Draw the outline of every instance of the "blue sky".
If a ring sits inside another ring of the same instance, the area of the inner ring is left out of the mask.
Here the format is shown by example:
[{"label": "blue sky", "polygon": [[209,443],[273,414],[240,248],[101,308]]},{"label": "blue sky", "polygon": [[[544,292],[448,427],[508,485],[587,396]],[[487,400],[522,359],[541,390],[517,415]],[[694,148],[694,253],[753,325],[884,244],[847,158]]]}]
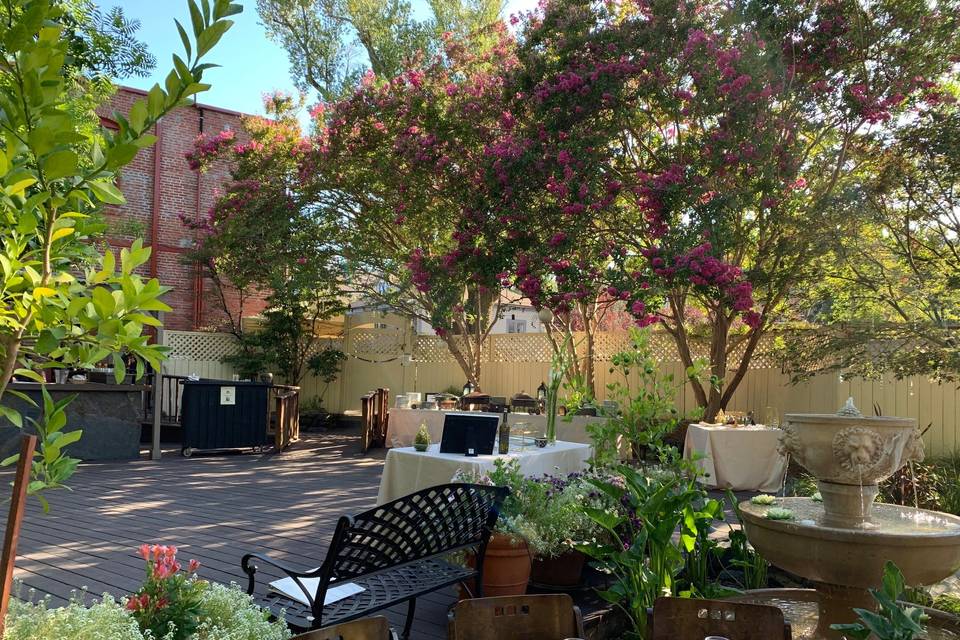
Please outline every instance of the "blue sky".
[{"label": "blue sky", "polygon": [[[263,27],[259,23],[254,0],[238,0],[245,6],[245,11],[234,19],[236,23],[206,60],[223,66],[205,72],[204,81],[213,85],[211,90],[200,96],[200,101],[206,104],[247,113],[262,113],[262,94],[277,89],[294,92],[285,51],[266,37]],[[182,46],[173,21],[176,17],[189,29],[189,22],[186,0],[101,0],[97,3],[102,7],[121,6],[129,19],[140,19],[142,24],[138,37],[148,44],[158,62],[154,75],[148,78],[128,78],[120,80],[121,84],[143,89],[148,89],[172,68],[171,54],[182,53]],[[508,0],[507,13],[529,9],[535,5],[535,0]],[[419,13],[426,11],[423,0],[413,0],[414,9]]]}]

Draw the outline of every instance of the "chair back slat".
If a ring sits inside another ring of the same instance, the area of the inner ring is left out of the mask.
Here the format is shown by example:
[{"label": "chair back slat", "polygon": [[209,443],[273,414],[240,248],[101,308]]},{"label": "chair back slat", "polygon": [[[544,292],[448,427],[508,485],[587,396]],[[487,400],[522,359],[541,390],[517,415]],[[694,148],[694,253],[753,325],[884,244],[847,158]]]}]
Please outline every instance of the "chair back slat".
[{"label": "chair back slat", "polygon": [[325,568],[331,581],[348,580],[400,565],[485,543],[498,516],[500,507],[508,492],[506,488],[460,483],[454,483],[421,490],[352,517],[342,518],[332,541]]},{"label": "chair back slat", "polygon": [[375,616],[335,625],[296,636],[293,640],[390,640],[395,639],[395,635],[390,628],[388,620],[382,616]]},{"label": "chair back slat", "polygon": [[700,640],[711,635],[746,640],[790,640],[790,628],[785,623],[783,612],[774,606],[713,600],[676,598],[660,598],[654,603],[652,640]]},{"label": "chair back slat", "polygon": [[533,595],[509,596],[469,599],[458,602],[451,613],[448,629],[448,640],[528,640],[534,638],[541,640],[561,640],[585,637],[581,615],[568,594],[539,594]]}]

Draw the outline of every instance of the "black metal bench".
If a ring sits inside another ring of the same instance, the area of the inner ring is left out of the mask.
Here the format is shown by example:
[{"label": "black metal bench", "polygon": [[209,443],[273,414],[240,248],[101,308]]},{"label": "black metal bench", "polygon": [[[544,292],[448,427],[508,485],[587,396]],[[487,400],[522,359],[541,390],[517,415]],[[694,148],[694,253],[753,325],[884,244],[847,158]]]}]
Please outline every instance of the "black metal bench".
[{"label": "black metal bench", "polygon": [[[482,596],[482,569],[487,543],[509,488],[457,483],[437,486],[416,492],[357,515],[340,517],[324,563],[316,570],[298,571],[260,554],[250,553],[242,558],[241,565],[248,578],[248,593],[254,594],[257,566],[251,561],[258,560],[278,568],[295,582],[310,605],[305,605],[273,591],[257,601],[278,617],[284,617],[294,630],[303,631],[357,619],[399,603],[409,602],[403,637],[409,637],[417,597],[476,577],[478,596]],[[346,583],[357,584],[365,590],[342,600],[323,606],[328,589]],[[462,550],[473,550],[477,556],[476,569],[450,563],[443,556]],[[315,591],[307,588],[303,579],[320,579]]]}]

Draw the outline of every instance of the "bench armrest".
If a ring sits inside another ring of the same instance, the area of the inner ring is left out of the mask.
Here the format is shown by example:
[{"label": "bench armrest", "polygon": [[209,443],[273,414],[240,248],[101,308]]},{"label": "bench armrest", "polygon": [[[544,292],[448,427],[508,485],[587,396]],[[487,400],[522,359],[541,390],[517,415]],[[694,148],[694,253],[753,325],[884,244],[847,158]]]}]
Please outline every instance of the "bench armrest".
[{"label": "bench armrest", "polygon": [[307,571],[301,571],[263,554],[257,553],[249,553],[244,555],[241,561],[242,570],[247,574],[248,579],[247,594],[253,595],[255,588],[255,577],[258,567],[251,561],[258,561],[279,569],[295,582],[306,597],[312,609],[315,593],[310,593],[305,587],[301,578],[319,578],[323,572],[320,568]]}]

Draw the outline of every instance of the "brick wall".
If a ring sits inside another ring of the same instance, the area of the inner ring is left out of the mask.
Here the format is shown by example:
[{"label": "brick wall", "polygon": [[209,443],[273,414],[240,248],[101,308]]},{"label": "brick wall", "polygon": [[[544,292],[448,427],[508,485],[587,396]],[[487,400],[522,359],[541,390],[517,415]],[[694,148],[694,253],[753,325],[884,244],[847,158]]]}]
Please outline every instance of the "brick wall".
[{"label": "brick wall", "polygon": [[[201,174],[189,168],[184,157],[200,133],[214,134],[228,127],[242,136],[241,114],[200,104],[179,108],[164,117],[154,133],[159,139],[153,147],[142,150],[120,176],[119,185],[128,202],[122,207],[107,207],[107,243],[117,252],[138,237],[153,248],[152,260],[142,268],[143,274],[158,277],[163,284],[173,288],[164,299],[173,309],[164,318],[165,328],[176,330],[191,330],[223,326],[223,315],[211,281],[199,279],[196,266],[185,261],[185,253],[195,242],[195,233],[181,222],[181,214],[193,219],[206,215],[216,198],[219,186],[229,179],[227,163],[218,162]],[[132,103],[144,95],[142,91],[121,87],[110,102],[99,111],[105,125],[110,126],[110,115],[116,112],[127,114]],[[259,313],[263,307],[262,301],[256,300],[245,305],[244,316]]]}]

